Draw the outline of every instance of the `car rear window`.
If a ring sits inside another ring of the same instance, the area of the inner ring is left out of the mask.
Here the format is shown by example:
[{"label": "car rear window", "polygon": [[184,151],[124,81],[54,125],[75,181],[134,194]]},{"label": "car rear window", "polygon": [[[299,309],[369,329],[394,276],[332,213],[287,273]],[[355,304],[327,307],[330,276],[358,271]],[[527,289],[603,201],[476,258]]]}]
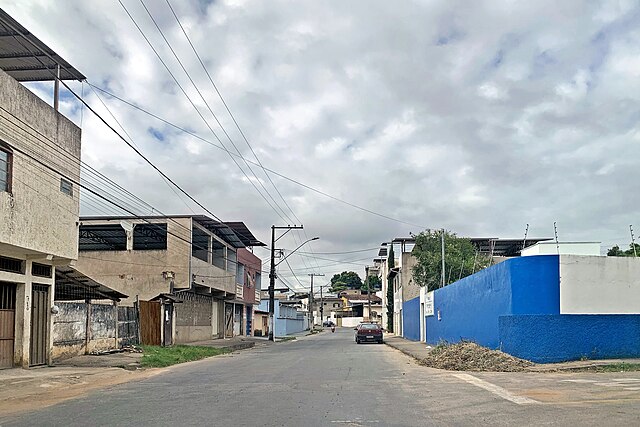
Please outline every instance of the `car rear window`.
[{"label": "car rear window", "polygon": [[361,329],[379,329],[380,327],[379,325],[375,324],[362,324],[361,327]]}]

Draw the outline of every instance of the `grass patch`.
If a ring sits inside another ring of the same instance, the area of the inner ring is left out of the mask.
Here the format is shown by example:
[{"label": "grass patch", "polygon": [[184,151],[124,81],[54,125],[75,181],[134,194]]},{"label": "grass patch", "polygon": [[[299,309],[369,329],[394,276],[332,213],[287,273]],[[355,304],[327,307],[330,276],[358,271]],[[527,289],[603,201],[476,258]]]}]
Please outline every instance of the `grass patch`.
[{"label": "grass patch", "polygon": [[171,347],[149,346],[142,346],[143,350],[143,355],[140,363],[144,367],[165,367],[181,363],[199,360],[205,358],[222,354],[228,353],[229,350],[220,348],[197,346],[176,345]]},{"label": "grass patch", "polygon": [[622,362],[620,363],[615,363],[604,365],[588,367],[584,369],[585,371],[598,372],[629,372],[640,371],[640,363],[628,363]]}]

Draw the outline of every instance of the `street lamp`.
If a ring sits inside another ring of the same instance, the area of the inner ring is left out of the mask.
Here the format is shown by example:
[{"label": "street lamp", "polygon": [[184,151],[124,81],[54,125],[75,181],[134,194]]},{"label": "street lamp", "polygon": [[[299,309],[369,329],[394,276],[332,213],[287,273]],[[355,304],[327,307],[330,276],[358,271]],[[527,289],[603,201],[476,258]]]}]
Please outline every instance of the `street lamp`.
[{"label": "street lamp", "polygon": [[[272,225],[271,254],[270,272],[269,277],[270,281],[269,286],[269,341],[275,341],[275,328],[274,309],[275,297],[274,293],[275,289],[276,267],[308,242],[318,240],[320,237],[316,237],[306,240],[277,263],[275,261],[275,244],[277,240],[289,231],[293,229],[302,229],[302,226],[279,226]],[[276,229],[286,229],[287,231],[277,239],[275,237],[275,233]]]}]

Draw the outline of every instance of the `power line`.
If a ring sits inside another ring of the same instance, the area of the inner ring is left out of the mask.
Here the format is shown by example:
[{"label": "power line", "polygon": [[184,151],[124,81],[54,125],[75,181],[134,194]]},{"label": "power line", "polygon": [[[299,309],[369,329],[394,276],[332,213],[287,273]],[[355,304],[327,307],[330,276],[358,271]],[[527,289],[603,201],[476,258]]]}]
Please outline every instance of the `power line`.
[{"label": "power line", "polygon": [[[289,177],[270,168],[264,167],[266,171],[272,174],[297,185],[328,198],[356,209],[391,221],[424,229],[428,228],[427,226],[404,221],[369,209],[339,198],[323,191],[315,188],[300,181]],[[155,114],[105,89],[87,82],[87,84],[133,108],[160,121],[173,128],[191,136],[201,141],[224,151],[228,151],[222,147],[207,139],[202,137],[194,132],[175,124],[170,121]],[[250,163],[259,166],[258,163],[234,153],[229,152],[232,156],[241,157]]]}]

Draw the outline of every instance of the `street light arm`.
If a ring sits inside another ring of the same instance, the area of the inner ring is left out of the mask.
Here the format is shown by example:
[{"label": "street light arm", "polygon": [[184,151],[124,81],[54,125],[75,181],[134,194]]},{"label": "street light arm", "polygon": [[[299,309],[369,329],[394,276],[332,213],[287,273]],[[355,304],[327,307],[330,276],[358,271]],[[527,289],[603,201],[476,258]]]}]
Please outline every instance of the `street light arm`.
[{"label": "street light arm", "polygon": [[318,240],[319,238],[320,237],[315,237],[310,239],[309,239],[304,242],[297,247],[297,248],[292,251],[281,260],[279,262],[275,263],[275,266],[279,265],[281,263],[294,253],[304,245],[309,242],[312,241]]}]

